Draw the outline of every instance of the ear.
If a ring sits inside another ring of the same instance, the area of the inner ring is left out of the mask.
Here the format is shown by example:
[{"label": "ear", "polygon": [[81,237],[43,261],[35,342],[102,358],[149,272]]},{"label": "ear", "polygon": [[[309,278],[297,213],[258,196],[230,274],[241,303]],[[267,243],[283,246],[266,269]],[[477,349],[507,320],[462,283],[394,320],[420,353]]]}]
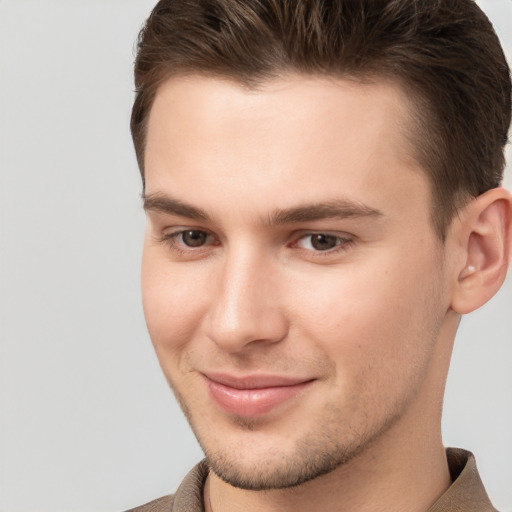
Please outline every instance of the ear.
[{"label": "ear", "polygon": [[503,188],[497,188],[488,191],[471,201],[460,213],[454,235],[456,237],[459,255],[456,259],[454,270],[455,285],[452,296],[451,308],[461,314],[466,314],[478,308],[488,301],[500,288],[506,276],[512,252],[512,195]]}]

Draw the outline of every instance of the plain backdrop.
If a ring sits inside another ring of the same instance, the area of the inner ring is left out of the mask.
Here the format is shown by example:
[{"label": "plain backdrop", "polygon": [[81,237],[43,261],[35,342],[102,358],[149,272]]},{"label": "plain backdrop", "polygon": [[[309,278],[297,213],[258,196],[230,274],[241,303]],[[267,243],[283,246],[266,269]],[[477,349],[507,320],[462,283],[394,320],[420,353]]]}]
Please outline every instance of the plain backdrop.
[{"label": "plain backdrop", "polygon": [[[139,270],[144,219],[140,203],[140,183],[128,129],[133,90],[132,79],[133,46],[138,30],[155,2],[147,0],[0,0],[0,473],[0,511],[5,512],[117,512],[173,491],[186,473],[202,455],[162,377],[145,328],[139,291]],[[510,277],[499,295],[478,312],[464,319],[457,342],[448,385],[443,428],[446,444],[474,450],[486,486],[497,507],[512,512],[512,282]],[[494,22],[510,58],[512,54],[512,1],[489,0],[479,2]]]}]

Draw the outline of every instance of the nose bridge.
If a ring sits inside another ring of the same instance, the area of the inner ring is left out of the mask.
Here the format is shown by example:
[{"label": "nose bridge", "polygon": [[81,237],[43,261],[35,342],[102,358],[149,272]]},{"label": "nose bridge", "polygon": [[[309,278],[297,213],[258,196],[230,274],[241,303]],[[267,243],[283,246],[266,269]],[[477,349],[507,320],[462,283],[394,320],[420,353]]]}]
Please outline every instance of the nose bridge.
[{"label": "nose bridge", "polygon": [[274,262],[249,244],[242,244],[226,251],[219,275],[215,276],[216,285],[210,306],[208,326],[208,335],[219,347],[228,352],[236,352],[242,350],[248,345],[255,342],[275,343],[286,335],[287,326],[284,311],[279,300],[279,281],[276,277]]}]

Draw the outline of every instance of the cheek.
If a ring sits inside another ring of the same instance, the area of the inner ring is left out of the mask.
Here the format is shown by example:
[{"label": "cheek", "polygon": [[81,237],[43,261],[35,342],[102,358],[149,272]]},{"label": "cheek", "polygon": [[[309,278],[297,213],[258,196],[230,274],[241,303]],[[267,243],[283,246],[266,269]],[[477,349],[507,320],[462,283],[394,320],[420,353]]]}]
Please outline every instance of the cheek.
[{"label": "cheek", "polygon": [[388,389],[403,386],[417,375],[420,368],[425,368],[428,364],[443,316],[442,298],[439,287],[439,268],[429,262],[415,258],[399,263],[395,254],[380,254],[379,259],[372,264],[332,269],[329,275],[317,275],[313,281],[301,284],[302,293],[297,287],[295,294],[294,313],[295,323],[307,339],[314,340],[316,344],[336,365],[338,378],[371,383],[377,388],[382,385]]},{"label": "cheek", "polygon": [[163,354],[179,352],[193,336],[205,307],[204,300],[205,294],[200,272],[192,272],[192,266],[174,264],[162,255],[160,251],[150,248],[145,248],[142,263],[141,281],[144,312],[148,329],[151,339],[161,363]]}]

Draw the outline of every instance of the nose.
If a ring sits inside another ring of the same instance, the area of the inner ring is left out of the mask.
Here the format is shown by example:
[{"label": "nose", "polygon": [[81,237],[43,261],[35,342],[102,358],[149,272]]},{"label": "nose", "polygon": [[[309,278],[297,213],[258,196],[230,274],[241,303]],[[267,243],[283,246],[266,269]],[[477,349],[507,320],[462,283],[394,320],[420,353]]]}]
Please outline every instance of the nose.
[{"label": "nose", "polygon": [[215,344],[225,352],[236,353],[279,342],[285,338],[288,331],[288,323],[285,312],[284,305],[280,303],[280,282],[278,269],[268,260],[249,251],[231,251],[231,253],[223,260],[219,275],[215,276],[211,302],[206,324],[207,335]]}]

